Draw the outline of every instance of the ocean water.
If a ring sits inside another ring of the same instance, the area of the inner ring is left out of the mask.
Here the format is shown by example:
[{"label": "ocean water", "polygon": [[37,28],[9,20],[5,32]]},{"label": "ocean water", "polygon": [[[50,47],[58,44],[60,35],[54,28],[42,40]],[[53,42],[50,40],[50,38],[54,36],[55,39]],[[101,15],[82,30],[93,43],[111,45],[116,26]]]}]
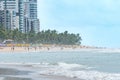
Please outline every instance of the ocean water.
[{"label": "ocean water", "polygon": [[[0,53],[0,63],[3,64],[11,64],[32,65],[32,66],[34,69],[37,68],[36,74],[49,75],[59,76],[63,76],[72,78],[76,78],[86,80],[120,80],[120,52],[115,52],[103,51],[99,51],[91,50],[89,51],[83,51],[63,52],[31,52],[19,53],[21,52],[15,53]],[[35,75],[34,73],[33,75]]]}]

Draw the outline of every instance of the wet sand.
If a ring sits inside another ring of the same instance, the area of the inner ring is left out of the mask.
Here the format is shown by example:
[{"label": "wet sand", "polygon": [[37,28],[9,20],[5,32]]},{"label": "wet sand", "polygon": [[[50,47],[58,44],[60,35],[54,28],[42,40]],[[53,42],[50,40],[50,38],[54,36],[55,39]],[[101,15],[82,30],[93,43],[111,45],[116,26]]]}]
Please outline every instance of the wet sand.
[{"label": "wet sand", "polygon": [[[29,75],[27,74],[31,72],[27,71],[22,71],[12,68],[7,68],[1,67],[0,70],[0,80],[33,80],[29,78],[16,77],[19,76]],[[10,67],[10,65],[9,65],[5,65],[3,66]]]},{"label": "wet sand", "polygon": [[[64,76],[60,76],[48,75],[36,74],[35,71],[37,69],[33,69],[33,71],[31,66],[22,65],[18,65],[14,64],[16,65],[11,64],[13,65],[9,64],[0,64],[0,80],[80,80],[82,79],[70,78]],[[33,73],[35,74],[37,75],[33,75]]]},{"label": "wet sand", "polygon": [[24,78],[16,77],[6,77],[2,80],[33,80],[29,78]]}]

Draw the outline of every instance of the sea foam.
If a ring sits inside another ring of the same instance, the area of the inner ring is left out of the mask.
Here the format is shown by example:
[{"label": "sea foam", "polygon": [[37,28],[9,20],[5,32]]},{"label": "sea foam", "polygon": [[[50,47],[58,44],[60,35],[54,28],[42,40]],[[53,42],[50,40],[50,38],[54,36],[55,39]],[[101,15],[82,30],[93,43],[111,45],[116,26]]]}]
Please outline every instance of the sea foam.
[{"label": "sea foam", "polygon": [[[57,76],[63,76],[72,78],[76,78],[86,80],[120,80],[120,74],[118,73],[110,73],[97,71],[90,69],[93,67],[89,68],[88,66],[80,64],[70,64],[61,62],[59,63],[54,64],[46,63],[42,62],[44,63],[7,63],[3,65],[9,64],[13,66],[15,65],[23,65],[23,67],[28,68],[30,68],[31,71],[36,71],[32,74],[31,75],[31,76],[42,75],[49,75],[54,76],[52,75]],[[29,67],[24,65],[32,65]],[[78,68],[77,70],[73,70],[77,68]],[[16,67],[19,68],[18,66]]]},{"label": "sea foam", "polygon": [[[63,76],[73,78],[75,78],[87,80],[120,80],[120,74],[114,73],[101,72],[92,70],[88,68],[86,67],[88,66],[76,64],[59,63],[56,65],[49,65],[51,64],[47,65],[50,67],[45,67],[47,68],[46,69],[38,71],[37,70],[37,74],[51,75],[58,76]],[[73,70],[73,68],[78,68],[79,66],[79,70]],[[42,67],[44,66],[42,65],[41,65]],[[44,65],[46,66],[46,64]],[[40,65],[39,66],[40,68]]]}]

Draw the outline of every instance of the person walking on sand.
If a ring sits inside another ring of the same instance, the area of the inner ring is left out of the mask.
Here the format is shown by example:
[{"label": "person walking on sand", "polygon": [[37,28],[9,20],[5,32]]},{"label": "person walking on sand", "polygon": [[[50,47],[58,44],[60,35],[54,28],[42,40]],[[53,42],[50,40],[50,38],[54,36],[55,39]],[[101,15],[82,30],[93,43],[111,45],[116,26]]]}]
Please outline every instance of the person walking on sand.
[{"label": "person walking on sand", "polygon": [[14,49],[14,44],[11,48],[12,51],[14,51],[15,47]]},{"label": "person walking on sand", "polygon": [[48,46],[47,48],[48,52],[50,49]]},{"label": "person walking on sand", "polygon": [[34,48],[36,52],[37,47],[35,46]]},{"label": "person walking on sand", "polygon": [[13,52],[14,50],[14,45],[13,47]]},{"label": "person walking on sand", "polygon": [[30,48],[28,46],[28,52]]}]

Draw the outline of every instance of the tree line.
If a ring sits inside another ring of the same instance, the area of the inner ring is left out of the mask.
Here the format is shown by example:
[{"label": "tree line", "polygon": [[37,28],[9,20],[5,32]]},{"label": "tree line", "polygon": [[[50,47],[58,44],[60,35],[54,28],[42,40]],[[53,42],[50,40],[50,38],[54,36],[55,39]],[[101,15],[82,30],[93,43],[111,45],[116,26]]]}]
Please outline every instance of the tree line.
[{"label": "tree line", "polygon": [[44,30],[37,33],[36,33],[33,31],[31,31],[27,33],[23,33],[18,30],[19,29],[12,30],[8,30],[6,31],[4,27],[0,26],[0,40],[1,42],[7,39],[11,39],[16,43],[30,43],[37,44],[35,43],[48,44],[59,44],[72,45],[81,44],[81,40],[82,40],[79,34],[68,33],[68,31],[65,31],[61,33],[57,33],[59,32],[55,30],[51,30],[47,29],[49,30]]}]

